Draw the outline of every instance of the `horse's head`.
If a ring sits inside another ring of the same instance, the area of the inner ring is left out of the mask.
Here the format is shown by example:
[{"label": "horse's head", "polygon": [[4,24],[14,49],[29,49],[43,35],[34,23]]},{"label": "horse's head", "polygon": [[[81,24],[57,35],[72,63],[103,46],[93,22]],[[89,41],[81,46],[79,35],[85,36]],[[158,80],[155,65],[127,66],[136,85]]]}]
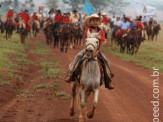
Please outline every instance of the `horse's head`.
[{"label": "horse's head", "polygon": [[100,32],[98,33],[90,33],[89,29],[87,32],[87,38],[85,40],[85,46],[86,54],[86,58],[93,58],[91,57],[95,56],[96,53],[98,49],[99,45],[99,39],[98,39],[100,36]]}]

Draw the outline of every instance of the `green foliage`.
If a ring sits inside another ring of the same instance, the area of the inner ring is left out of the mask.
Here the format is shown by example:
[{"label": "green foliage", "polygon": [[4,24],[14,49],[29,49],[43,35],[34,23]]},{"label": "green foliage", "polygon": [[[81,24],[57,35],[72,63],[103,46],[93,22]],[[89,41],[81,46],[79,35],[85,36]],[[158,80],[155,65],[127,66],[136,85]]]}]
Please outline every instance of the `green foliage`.
[{"label": "green foliage", "polygon": [[58,91],[61,86],[58,81],[56,81],[53,86],[54,86],[56,92],[57,91]]},{"label": "green foliage", "polygon": [[37,46],[32,52],[32,53],[39,54],[48,54],[49,52],[48,47],[42,42],[37,43],[36,41]]},{"label": "green foliage", "polygon": [[[11,57],[17,56],[21,57],[25,57],[24,58],[28,56],[25,53],[25,49],[28,48],[18,42],[20,41],[19,36],[19,35],[14,33],[12,37],[12,40],[7,40],[4,38],[4,34],[1,34],[0,39],[0,58],[1,56],[0,61],[0,66],[3,70],[3,67],[11,67],[14,65],[11,62]],[[15,67],[17,67],[16,64]]]},{"label": "green foliage", "polygon": [[64,100],[70,100],[71,98],[71,96],[66,93],[62,91],[60,92],[55,92],[55,94],[54,95]]},{"label": "green foliage", "polygon": [[19,83],[22,83],[23,82],[23,78],[21,77],[18,78]]},{"label": "green foliage", "polygon": [[46,88],[50,88],[52,86],[48,84],[42,84],[34,86],[34,89],[39,89]]},{"label": "green foliage", "polygon": [[16,61],[21,65],[30,64],[34,64],[32,62],[26,59],[15,59],[15,61]]},{"label": "green foliage", "polygon": [[11,86],[11,83],[9,82],[0,80],[0,85],[5,86]]},{"label": "green foliage", "polygon": [[45,60],[40,60],[40,64],[43,68],[41,72],[43,76],[43,78],[54,78],[58,77],[58,75],[62,73],[62,70],[55,67],[59,66],[58,65],[58,62],[57,62],[53,59],[54,60],[50,59],[43,59]]},{"label": "green foliage", "polygon": [[8,73],[8,77],[12,80],[14,78],[14,74],[12,73]]},{"label": "green foliage", "polygon": [[83,4],[83,0],[63,0],[64,3],[67,4],[72,7],[72,10],[77,9],[81,9],[81,6],[79,5]]},{"label": "green foliage", "polygon": [[53,8],[57,8],[58,4],[58,0],[46,0],[46,4],[50,9]]}]

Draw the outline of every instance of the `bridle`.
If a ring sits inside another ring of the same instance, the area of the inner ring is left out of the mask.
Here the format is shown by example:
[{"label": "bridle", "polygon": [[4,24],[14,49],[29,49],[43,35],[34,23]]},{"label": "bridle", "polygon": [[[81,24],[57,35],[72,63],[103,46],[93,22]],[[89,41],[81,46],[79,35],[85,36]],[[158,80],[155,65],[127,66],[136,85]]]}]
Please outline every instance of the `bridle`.
[{"label": "bridle", "polygon": [[[92,52],[94,53],[91,55],[91,58],[84,57],[87,59],[89,60],[87,61],[97,61],[99,60],[95,59],[97,56],[97,51],[96,47],[92,44],[90,43],[85,46],[87,49],[87,46],[92,45],[90,46],[94,46],[93,47],[95,51],[96,52]],[[96,49],[96,50],[95,50],[95,49]]]}]

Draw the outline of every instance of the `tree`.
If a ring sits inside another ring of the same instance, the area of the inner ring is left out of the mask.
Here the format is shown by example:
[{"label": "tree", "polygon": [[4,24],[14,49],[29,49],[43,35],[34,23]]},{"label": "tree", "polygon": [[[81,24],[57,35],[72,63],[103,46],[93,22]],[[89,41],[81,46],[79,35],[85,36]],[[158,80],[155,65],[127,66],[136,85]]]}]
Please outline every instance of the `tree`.
[{"label": "tree", "polygon": [[57,8],[58,4],[58,0],[46,0],[46,4],[50,9],[53,8]]},{"label": "tree", "polygon": [[18,0],[14,0],[14,8],[18,7]]},{"label": "tree", "polygon": [[63,0],[64,3],[69,5],[70,7],[71,5],[72,10],[77,9],[78,9],[78,10],[82,8],[81,4],[82,5],[83,4],[83,0]]},{"label": "tree", "polygon": [[122,1],[124,0],[111,0],[110,3],[109,8],[110,8],[109,12],[113,15],[117,14],[118,12],[122,12],[123,8],[127,6],[129,3],[127,2]]},{"label": "tree", "polygon": [[94,7],[96,11],[96,13],[98,13],[105,9],[105,8],[109,6],[111,0],[89,0],[89,1]]}]

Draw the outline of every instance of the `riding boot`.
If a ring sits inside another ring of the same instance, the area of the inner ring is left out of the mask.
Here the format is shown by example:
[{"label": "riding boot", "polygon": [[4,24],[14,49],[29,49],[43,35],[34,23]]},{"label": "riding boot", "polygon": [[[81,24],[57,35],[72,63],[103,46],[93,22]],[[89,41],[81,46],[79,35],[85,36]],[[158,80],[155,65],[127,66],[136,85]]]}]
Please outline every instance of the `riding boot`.
[{"label": "riding boot", "polygon": [[[114,74],[112,74],[109,64],[105,56],[103,56],[105,55],[100,52],[98,58],[100,60],[103,70],[104,74],[104,78],[105,88],[107,88],[111,90],[114,89],[114,85],[110,78],[111,77],[112,79],[114,76]],[[109,71],[109,75],[108,73]],[[110,77],[109,76],[110,73]]]},{"label": "riding boot", "polygon": [[70,82],[75,80],[74,75],[75,70],[78,69],[80,62],[84,55],[85,51],[86,50],[83,50],[79,52],[76,56],[74,60],[69,69],[67,77],[65,79],[66,82],[70,83]]}]

